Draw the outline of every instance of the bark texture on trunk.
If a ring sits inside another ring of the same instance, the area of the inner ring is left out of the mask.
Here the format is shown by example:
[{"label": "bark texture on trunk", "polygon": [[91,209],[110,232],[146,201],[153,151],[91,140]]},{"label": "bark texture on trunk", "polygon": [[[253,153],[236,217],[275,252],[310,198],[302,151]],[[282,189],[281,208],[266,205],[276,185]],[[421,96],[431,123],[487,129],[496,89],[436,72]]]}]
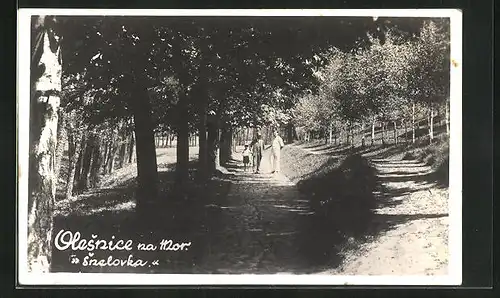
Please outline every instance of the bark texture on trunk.
[{"label": "bark texture on trunk", "polygon": [[329,124],[329,135],[328,142],[331,143],[332,143],[333,139],[333,124],[331,121]]},{"label": "bark texture on trunk", "polygon": [[119,154],[119,168],[120,168],[124,167],[126,154],[127,144],[125,140],[126,140],[124,136],[121,136],[120,139],[121,139],[120,143]]},{"label": "bark texture on trunk", "polygon": [[351,123],[350,129],[351,135],[351,147],[353,148],[355,147],[354,140],[354,127]]},{"label": "bark texture on trunk", "polygon": [[62,69],[60,51],[59,38],[55,32],[56,19],[53,17],[40,16],[32,18],[32,55],[31,66],[33,70],[30,101],[30,169],[28,177],[28,219],[27,242],[27,261],[28,270],[33,273],[45,273],[50,270],[51,256],[51,242],[53,222],[53,213],[56,187],[55,166],[57,142],[57,135],[58,113],[60,104],[61,76]]},{"label": "bark texture on trunk", "polygon": [[95,188],[99,186],[101,177],[99,174],[99,169],[101,168],[102,164],[103,156],[101,142],[102,144],[102,139],[98,136],[96,136],[96,137],[92,154],[93,157],[90,169],[90,175],[89,179],[90,185],[91,188]]},{"label": "bark texture on trunk", "polygon": [[207,134],[208,157],[208,170],[209,176],[213,174],[219,165],[217,155],[218,157],[219,143],[219,133],[218,124],[216,119],[211,119],[207,122],[208,136]]},{"label": "bark texture on trunk", "polygon": [[77,153],[75,169],[75,172],[73,180],[73,190],[72,194],[76,194],[77,192],[77,184],[80,179],[81,171],[82,173],[83,163],[83,158],[86,146],[87,138],[87,137],[86,133],[83,133],[79,140],[79,144]]},{"label": "bark texture on trunk", "polygon": [[394,131],[393,129],[394,135],[394,143],[397,144],[398,144],[397,128],[397,121],[393,121],[393,125]]},{"label": "bark texture on trunk", "polygon": [[220,143],[220,164],[224,164],[230,160],[232,154],[231,150],[232,144],[232,127],[228,125],[226,125],[222,130],[221,134]]},{"label": "bark texture on trunk", "polygon": [[415,102],[413,102],[412,105],[412,143],[414,143],[416,142],[415,129],[416,131],[415,122]]},{"label": "bark texture on trunk", "polygon": [[382,145],[385,145],[386,141],[385,143],[385,134],[386,128],[385,130],[386,124],[387,123],[383,122],[381,124],[382,131],[381,132],[382,141]]},{"label": "bark texture on trunk", "polygon": [[201,180],[205,180],[208,176],[208,157],[207,134],[207,106],[205,100],[201,100],[199,108],[199,119],[198,123],[199,141],[199,148],[198,171],[198,176]]},{"label": "bark texture on trunk", "polygon": [[107,167],[107,173],[110,174],[114,171],[115,167],[115,162],[116,156],[118,149],[118,141],[116,135],[111,143],[111,145],[110,152],[108,156]]},{"label": "bark texture on trunk", "polygon": [[289,144],[293,143],[294,139],[294,125],[291,123],[290,122],[287,126],[286,130],[287,132],[287,140]]},{"label": "bark texture on trunk", "polygon": [[429,128],[429,143],[432,143],[434,138],[434,112],[432,103],[431,102],[429,109],[429,120],[428,124]]},{"label": "bark texture on trunk", "polygon": [[181,93],[178,105],[179,120],[178,124],[177,139],[177,152],[176,175],[176,185],[182,188],[188,182],[189,178],[189,168],[188,170],[189,162],[189,125],[188,121],[189,117],[189,113],[187,103],[188,97],[183,91]]},{"label": "bark texture on trunk", "polygon": [[69,148],[68,151],[68,173],[66,187],[66,192],[65,199],[71,198],[73,194],[73,188],[76,169],[76,164],[78,160],[78,153],[80,152],[81,138],[78,133],[74,131],[70,131],[68,135]]},{"label": "bark texture on trunk", "polygon": [[157,200],[158,194],[158,178],[157,165],[154,135],[151,114],[151,106],[149,96],[146,89],[139,83],[132,99],[134,106],[134,118],[136,141],[137,167],[137,181],[138,183],[136,195],[136,207],[140,215],[146,216],[149,205]]},{"label": "bark texture on trunk", "polygon": [[403,122],[405,134],[404,141],[406,144],[408,141],[408,137],[407,122],[405,118],[403,121]]},{"label": "bark texture on trunk", "polygon": [[450,133],[450,129],[449,112],[449,103],[447,99],[445,107],[445,118],[446,132],[448,136]]},{"label": "bark texture on trunk", "polygon": [[57,141],[56,154],[55,167],[56,189],[58,189],[59,180],[60,174],[60,167],[62,158],[65,150],[68,144],[68,134],[66,124],[65,111],[59,110],[58,118],[57,135]]},{"label": "bark texture on trunk", "polygon": [[366,123],[362,122],[361,131],[362,136],[361,137],[362,143],[362,147],[365,147],[365,124]]},{"label": "bark texture on trunk", "polygon": [[130,138],[130,139],[128,154],[129,152],[128,161],[130,163],[134,162],[134,157],[135,139],[134,132],[132,132]]},{"label": "bark texture on trunk", "polygon": [[371,143],[372,147],[374,145],[375,135],[375,125],[376,125],[375,121],[372,122],[371,131]]},{"label": "bark texture on trunk", "polygon": [[81,193],[88,189],[88,181],[93,154],[94,149],[95,145],[95,139],[96,139],[95,135],[90,135],[87,141],[84,153],[83,155],[81,172],[79,176],[79,181],[78,179],[77,183],[76,192]]},{"label": "bark texture on trunk", "polygon": [[346,145],[349,145],[350,143],[349,136],[350,138],[349,131],[349,127],[348,125],[350,124],[346,123],[346,125],[344,127],[344,131],[346,138]]}]

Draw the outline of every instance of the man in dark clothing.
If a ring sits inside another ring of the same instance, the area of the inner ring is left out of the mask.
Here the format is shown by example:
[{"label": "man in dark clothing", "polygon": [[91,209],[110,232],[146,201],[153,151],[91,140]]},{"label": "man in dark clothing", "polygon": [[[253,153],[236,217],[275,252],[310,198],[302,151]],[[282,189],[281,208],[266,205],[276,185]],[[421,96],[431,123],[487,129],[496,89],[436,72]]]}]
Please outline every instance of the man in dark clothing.
[{"label": "man in dark clothing", "polygon": [[259,173],[262,156],[264,149],[264,141],[263,141],[261,133],[259,132],[256,139],[254,139],[250,145],[252,149],[253,157],[253,163],[254,173]]}]

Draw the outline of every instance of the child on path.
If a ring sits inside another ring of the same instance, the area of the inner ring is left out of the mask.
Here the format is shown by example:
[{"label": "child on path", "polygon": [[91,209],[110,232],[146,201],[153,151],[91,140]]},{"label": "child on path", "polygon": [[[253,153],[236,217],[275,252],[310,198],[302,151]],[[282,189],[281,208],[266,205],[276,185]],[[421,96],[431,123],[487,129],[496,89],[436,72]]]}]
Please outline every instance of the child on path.
[{"label": "child on path", "polygon": [[245,148],[242,153],[243,158],[244,170],[246,172],[248,165],[249,167],[250,159],[250,155],[252,154],[250,150],[248,145],[245,145]]}]

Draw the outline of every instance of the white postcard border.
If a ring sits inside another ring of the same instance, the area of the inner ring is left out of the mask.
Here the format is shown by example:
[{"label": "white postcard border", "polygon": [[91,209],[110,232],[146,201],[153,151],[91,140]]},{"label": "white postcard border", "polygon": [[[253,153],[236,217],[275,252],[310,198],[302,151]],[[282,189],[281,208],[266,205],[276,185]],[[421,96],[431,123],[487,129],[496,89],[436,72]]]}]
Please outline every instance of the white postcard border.
[{"label": "white postcard border", "polygon": [[[18,52],[17,65],[18,99],[17,103],[18,113],[18,202],[18,280],[21,285],[460,285],[462,281],[462,67],[462,12],[457,9],[362,9],[358,10],[338,9],[277,9],[218,10],[220,9],[176,10],[69,9],[18,9]],[[27,269],[27,209],[28,187],[29,134],[30,22],[30,15],[117,15],[130,16],[134,15],[145,16],[341,16],[400,17],[450,17],[451,53],[452,63],[450,77],[450,155],[449,215],[450,223],[449,248],[450,256],[447,276],[337,276],[320,274],[314,275],[277,274],[271,275],[176,274],[144,274],[52,273],[41,274],[29,273]],[[144,275],[148,278],[137,278]]]}]

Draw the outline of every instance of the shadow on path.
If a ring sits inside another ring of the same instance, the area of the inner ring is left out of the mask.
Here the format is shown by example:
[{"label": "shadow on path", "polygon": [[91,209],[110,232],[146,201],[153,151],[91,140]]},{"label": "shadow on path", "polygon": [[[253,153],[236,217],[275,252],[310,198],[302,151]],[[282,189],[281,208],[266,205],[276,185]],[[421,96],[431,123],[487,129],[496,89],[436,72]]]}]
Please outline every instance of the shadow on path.
[{"label": "shadow on path", "polygon": [[[135,213],[135,178],[115,188],[103,188],[89,192],[75,200],[61,204],[54,225],[54,236],[61,229],[81,232],[83,238],[90,239],[93,233],[102,239],[131,239],[135,245],[141,242],[157,245],[163,240],[171,239],[174,243],[191,242],[189,249],[182,251],[139,251],[136,246],[132,251],[95,251],[92,258],[105,259],[109,257],[125,259],[130,255],[149,261],[148,266],[141,267],[85,266],[81,264],[69,264],[70,256],[75,253],[81,261],[88,255],[88,251],[78,252],[53,250],[52,271],[63,272],[225,273],[242,274],[290,273],[294,274],[319,273],[340,266],[344,257],[342,252],[381,233],[407,221],[445,216],[447,214],[377,214],[376,210],[385,207],[396,206],[402,202],[399,198],[417,190],[418,184],[397,186],[396,182],[387,183],[376,177],[385,175],[406,176],[405,167],[412,165],[420,170],[407,173],[415,176],[426,170],[409,161],[398,163],[381,160],[370,163],[359,155],[344,157],[327,157],[320,155],[312,155],[301,148],[289,146],[293,160],[283,159],[283,172],[287,175],[270,173],[269,150],[264,153],[261,175],[243,171],[239,153],[226,165],[229,173],[213,179],[205,185],[193,185],[189,192],[187,201],[169,196],[174,180],[173,166],[169,164],[162,165],[159,174],[162,187],[160,197],[161,201],[148,223],[139,220]],[[151,266],[152,260],[159,260],[159,265]],[[391,168],[395,164],[397,171]]]}]

